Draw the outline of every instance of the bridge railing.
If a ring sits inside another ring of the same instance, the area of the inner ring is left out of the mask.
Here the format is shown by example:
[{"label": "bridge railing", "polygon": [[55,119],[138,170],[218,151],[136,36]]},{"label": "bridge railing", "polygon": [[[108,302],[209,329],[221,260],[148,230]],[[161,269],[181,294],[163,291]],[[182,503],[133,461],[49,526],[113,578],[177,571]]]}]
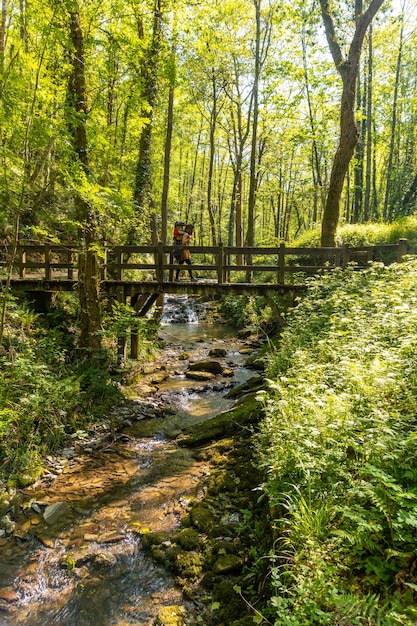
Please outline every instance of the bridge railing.
[{"label": "bridge railing", "polygon": [[[293,283],[295,274],[308,275],[320,272],[327,272],[337,268],[345,268],[352,260],[362,267],[372,260],[401,261],[408,249],[407,239],[401,239],[397,244],[354,247],[346,246],[330,248],[315,247],[311,248],[287,247],[284,243],[277,247],[233,247],[220,245],[216,246],[190,246],[193,270],[204,274],[206,278],[214,280],[220,284],[231,282],[251,282],[262,274],[273,274],[266,282],[283,285],[289,280]],[[136,246],[118,246],[103,249],[99,261],[102,280],[127,282],[142,281],[156,281],[160,283],[173,280],[174,273],[179,266],[174,257],[174,252],[179,247],[160,243],[156,245]],[[21,280],[77,280],[78,276],[77,264],[79,251],[76,247],[47,244],[19,244],[13,264],[13,270]],[[4,250],[0,262],[0,270],[9,266],[10,261]],[[187,265],[181,265],[182,273],[187,269]]]},{"label": "bridge railing", "polygon": [[[391,262],[401,260],[407,252],[408,246],[406,239],[401,239],[398,244],[353,247],[347,246],[328,248],[317,247],[311,248],[287,247],[284,243],[277,247],[233,247],[220,245],[216,246],[190,246],[193,271],[202,272],[206,278],[214,278],[218,284],[241,281],[251,282],[256,274],[273,274],[272,282],[284,286],[287,275],[302,274],[311,275],[320,272],[327,272],[337,268],[346,268],[349,263],[353,261],[360,267],[368,264],[369,261],[387,259]],[[112,249],[113,260],[104,264],[104,279],[111,278],[122,281],[126,280],[128,274],[132,281],[132,272],[154,270],[156,279],[160,284],[166,280],[172,281],[175,272],[179,267],[174,257],[174,251],[179,250],[177,246],[160,244],[151,246],[121,246]],[[187,265],[181,265],[181,272],[186,271]],[[144,260],[142,255],[147,255],[148,259]],[[138,254],[141,258],[135,259]]]},{"label": "bridge railing", "polygon": [[[74,247],[55,244],[20,244],[17,246],[16,255],[12,265],[12,270],[20,279],[24,280],[37,279],[41,278],[48,281],[58,279],[71,281],[77,278],[78,264],[78,258],[79,250]],[[0,256],[0,270],[9,267],[10,263],[9,255],[7,250],[3,250]]]}]

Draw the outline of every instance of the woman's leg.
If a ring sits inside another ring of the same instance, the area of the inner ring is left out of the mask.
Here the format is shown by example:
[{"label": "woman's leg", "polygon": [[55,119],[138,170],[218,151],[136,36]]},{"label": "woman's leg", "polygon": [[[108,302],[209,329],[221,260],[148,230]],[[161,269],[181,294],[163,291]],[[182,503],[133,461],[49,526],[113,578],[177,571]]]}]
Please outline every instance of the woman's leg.
[{"label": "woman's leg", "polygon": [[[176,271],[176,273],[175,280],[179,280],[180,270],[179,266]],[[179,261],[179,265],[182,265],[184,262],[185,261],[180,259]]]},{"label": "woman's leg", "polygon": [[188,266],[188,268],[189,274],[191,279],[194,279],[191,266],[192,264],[190,259],[187,259],[185,260]]}]

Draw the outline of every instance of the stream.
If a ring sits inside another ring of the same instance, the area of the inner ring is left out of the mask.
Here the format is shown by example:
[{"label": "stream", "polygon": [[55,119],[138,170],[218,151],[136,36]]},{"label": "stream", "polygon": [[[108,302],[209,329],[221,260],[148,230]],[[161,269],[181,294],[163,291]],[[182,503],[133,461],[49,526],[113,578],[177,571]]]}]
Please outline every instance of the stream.
[{"label": "stream", "polygon": [[[124,426],[115,437],[96,447],[86,440],[85,445],[63,450],[57,458],[48,458],[48,471],[40,481],[25,489],[15,505],[16,527],[11,535],[0,539],[0,626],[106,626],[151,625],[162,606],[176,605],[190,609],[170,574],[155,563],[141,548],[141,535],[148,531],[169,531],[178,527],[190,500],[202,496],[202,483],[210,468],[207,462],[195,458],[192,451],[177,446],[174,439],[186,425],[199,423],[231,407],[233,402],[225,397],[228,390],[252,377],[254,373],[244,366],[248,350],[243,341],[236,338],[236,331],[221,324],[200,323],[194,310],[185,298],[183,305],[187,311],[186,323],[175,320],[175,302],[169,301],[165,307],[160,333],[163,350],[156,368],[161,376],[155,391],[144,398],[133,397],[126,405],[113,409]],[[202,382],[190,379],[185,375],[189,362],[214,358],[208,355],[213,348],[220,348],[223,356],[215,358],[230,370],[227,376],[217,376],[214,381]]]}]

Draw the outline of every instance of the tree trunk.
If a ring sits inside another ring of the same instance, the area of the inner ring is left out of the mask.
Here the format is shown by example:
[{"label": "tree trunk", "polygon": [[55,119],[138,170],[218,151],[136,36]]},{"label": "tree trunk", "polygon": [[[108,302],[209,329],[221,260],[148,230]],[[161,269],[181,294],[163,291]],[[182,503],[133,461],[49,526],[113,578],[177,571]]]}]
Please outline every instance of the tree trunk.
[{"label": "tree trunk", "polygon": [[5,69],[6,55],[6,44],[7,22],[7,11],[8,7],[7,0],[1,0],[1,12],[0,35],[0,71],[3,80],[3,74]]},{"label": "tree trunk", "polygon": [[402,59],[403,47],[404,25],[404,14],[402,11],[401,18],[401,24],[399,46],[397,59],[392,111],[390,140],[390,144],[386,176],[386,184],[384,201],[383,214],[384,221],[385,220],[391,221],[393,217],[393,207],[390,201],[393,170],[393,164],[395,148],[395,139],[397,127],[398,96]]},{"label": "tree trunk", "polygon": [[373,129],[372,125],[373,103],[373,52],[372,29],[372,25],[370,23],[368,39],[368,59],[366,89],[367,94],[366,115],[366,154],[365,177],[364,213],[364,220],[365,222],[369,221],[371,213],[371,185],[372,165]]},{"label": "tree trunk", "polygon": [[174,98],[176,74],[176,48],[175,39],[176,35],[174,24],[173,40],[171,50],[171,54],[169,72],[170,79],[168,99],[167,124],[164,153],[164,164],[163,185],[161,205],[161,241],[167,244],[168,234],[168,197],[170,178],[170,167],[173,127],[174,113]]},{"label": "tree trunk", "polygon": [[[143,79],[143,95],[149,107],[148,111],[143,113],[143,116],[146,120],[141,133],[139,144],[139,154],[136,169],[134,193],[134,200],[137,212],[143,215],[152,204],[151,151],[152,136],[154,113],[154,107],[156,102],[158,87],[158,79],[157,74],[159,63],[161,40],[162,18],[161,10],[162,0],[155,0],[152,38],[149,50],[143,62],[142,81]],[[129,234],[129,242],[134,242],[136,238],[135,228],[132,228]]]},{"label": "tree trunk", "polygon": [[356,86],[361,52],[365,35],[368,27],[384,0],[371,0],[368,8],[363,14],[361,0],[356,0],[356,29],[349,50],[347,58],[344,57],[336,35],[334,22],[330,10],[330,0],[320,0],[322,17],[330,50],[336,67],[342,79],[342,92],[340,114],[340,133],[339,144],[334,159],[330,179],[329,188],[323,215],[321,241],[322,246],[334,246],[336,231],[339,222],[340,204],[344,180],[357,143],[359,139],[359,130],[355,116],[356,94]]},{"label": "tree trunk", "polygon": [[[101,348],[100,330],[101,326],[101,318],[97,256],[95,250],[97,242],[96,217],[92,207],[84,198],[77,194],[75,198],[78,219],[82,226],[80,234],[82,239],[83,249],[79,257],[79,274],[78,285],[80,304],[80,347],[90,350],[93,354],[98,352]],[[68,13],[70,17],[70,32],[72,47],[71,61],[72,69],[68,89],[68,99],[72,112],[69,116],[72,120],[70,128],[72,134],[74,147],[80,167],[84,175],[89,176],[88,149],[86,129],[86,123],[88,116],[84,53],[84,39],[78,10],[72,10]]]},{"label": "tree trunk", "polygon": [[[365,137],[366,129],[366,120],[365,115],[362,115],[361,130],[361,134],[355,148],[354,182],[353,207],[351,219],[351,223],[360,223],[363,210],[363,185],[364,163],[364,149],[363,138]],[[358,76],[357,87],[357,110],[359,111],[363,110],[365,97],[365,91],[362,87],[359,72]]]},{"label": "tree trunk", "polygon": [[[248,205],[248,219],[246,237],[246,242],[249,247],[255,245],[255,210],[257,186],[257,177],[256,175],[258,130],[259,110],[259,85],[261,70],[261,0],[253,0],[255,8],[256,31],[255,52],[255,65],[253,91],[253,111],[252,134],[250,161],[250,175]],[[248,259],[249,264],[251,259]]]},{"label": "tree trunk", "polygon": [[215,150],[215,135],[218,115],[217,102],[217,86],[216,82],[215,69],[212,67],[212,107],[210,121],[209,157],[209,162],[207,188],[207,205],[211,229],[212,246],[217,246],[217,239],[215,218],[213,206],[213,179]]}]

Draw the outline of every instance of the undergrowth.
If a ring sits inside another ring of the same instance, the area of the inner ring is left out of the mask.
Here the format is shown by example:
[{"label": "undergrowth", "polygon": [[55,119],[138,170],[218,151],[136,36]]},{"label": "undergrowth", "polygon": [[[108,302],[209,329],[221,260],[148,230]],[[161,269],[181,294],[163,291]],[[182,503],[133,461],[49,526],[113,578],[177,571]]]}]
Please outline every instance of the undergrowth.
[{"label": "undergrowth", "polygon": [[308,294],[288,316],[279,351],[270,357],[267,369],[268,390],[262,395],[266,416],[258,442],[260,465],[267,475],[265,489],[270,499],[275,541],[271,562],[271,573],[275,590],[271,601],[277,625],[409,625],[416,624],[417,558],[417,261],[410,261],[387,269],[376,264],[364,272],[337,272],[311,281]]},{"label": "undergrowth", "polygon": [[[113,331],[119,331],[123,320],[119,310],[106,321],[105,328],[110,329],[103,338],[104,347],[101,360],[85,359],[85,353],[78,351],[78,312],[75,298],[62,294],[57,297],[57,302],[48,314],[37,314],[26,304],[10,300],[8,307],[3,344],[0,348],[0,480],[7,481],[9,485],[25,486],[42,473],[42,459],[45,454],[55,451],[65,445],[95,421],[101,419],[105,413],[121,399],[119,380],[120,376],[116,367],[116,338]],[[154,337],[143,337],[142,346],[150,345]]]}]

